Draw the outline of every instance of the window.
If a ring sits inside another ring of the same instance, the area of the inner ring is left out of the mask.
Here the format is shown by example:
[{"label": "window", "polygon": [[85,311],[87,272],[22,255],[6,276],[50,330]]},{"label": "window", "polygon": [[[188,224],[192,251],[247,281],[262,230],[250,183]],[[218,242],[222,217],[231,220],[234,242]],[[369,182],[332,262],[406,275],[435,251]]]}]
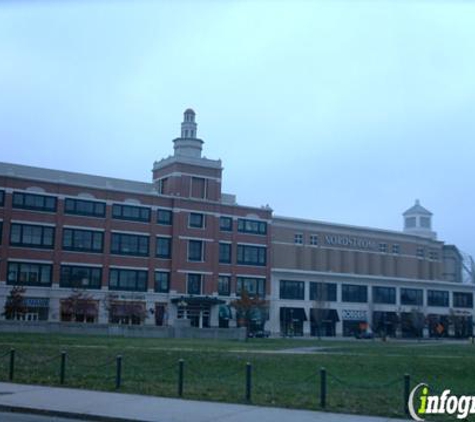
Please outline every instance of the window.
[{"label": "window", "polygon": [[111,242],[111,253],[125,255],[148,256],[149,252],[149,237],[144,235],[140,235],[119,233],[112,233]]},{"label": "window", "polygon": [[431,225],[431,222],[430,217],[425,217],[421,216],[420,219],[420,225],[422,228],[426,228],[430,229]]},{"label": "window", "polygon": [[60,287],[75,288],[100,289],[102,282],[102,268],[81,266],[65,265],[61,265],[60,280]]},{"label": "window", "polygon": [[55,197],[36,194],[25,193],[17,192],[13,192],[13,208],[17,208],[24,209],[40,211],[52,212],[56,212],[57,208],[57,200]]},{"label": "window", "polygon": [[401,288],[401,297],[400,297],[402,306],[403,305],[411,305],[422,306],[423,304],[423,292],[421,289],[417,289]]},{"label": "window", "polygon": [[24,262],[8,262],[8,273],[7,284],[12,285],[39,286],[51,286],[52,282],[52,265],[50,264],[22,263]]},{"label": "window", "polygon": [[342,284],[342,302],[354,302],[363,303],[367,302],[367,286],[353,285]]},{"label": "window", "polygon": [[109,289],[112,290],[140,291],[147,291],[147,284],[148,272],[145,270],[135,270],[117,269],[111,268],[109,274]]},{"label": "window", "polygon": [[392,287],[373,286],[372,290],[373,296],[373,303],[384,304],[395,304],[396,302],[396,289]]},{"label": "window", "polygon": [[233,229],[233,221],[231,217],[220,217],[220,230],[223,231],[232,231]]},{"label": "window", "polygon": [[0,190],[0,206],[4,206],[5,192],[6,191]]},{"label": "window", "polygon": [[245,245],[237,245],[237,264],[243,265],[247,265],[266,266],[266,251],[267,253],[266,247],[255,246]]},{"label": "window", "polygon": [[408,228],[412,228],[416,227],[416,217],[407,217],[405,220],[405,227]]},{"label": "window", "polygon": [[337,285],[333,283],[317,282],[311,282],[309,288],[310,286],[310,300],[321,301],[325,302],[326,301],[337,301]]},{"label": "window", "polygon": [[227,296],[231,295],[230,294],[230,290],[231,278],[230,276],[221,276],[221,274],[218,278],[218,295]]},{"label": "window", "polygon": [[318,246],[319,242],[318,241],[318,235],[310,235],[310,245],[313,246]]},{"label": "window", "polygon": [[113,204],[112,215],[113,219],[118,219],[134,221],[149,222],[150,220],[151,211],[150,208],[137,206],[127,205]]},{"label": "window", "polygon": [[196,198],[205,198],[206,190],[206,180],[203,178],[196,177],[192,177],[191,184],[191,197]]},{"label": "window", "polygon": [[379,251],[382,253],[386,253],[387,251],[387,244],[385,243],[380,243],[379,246]]},{"label": "window", "polygon": [[10,244],[13,246],[19,246],[40,248],[53,249],[54,243],[55,227],[35,225],[11,223],[10,240]]},{"label": "window", "polygon": [[432,260],[438,260],[438,252],[434,250],[433,250],[429,252],[429,259]]},{"label": "window", "polygon": [[302,281],[280,280],[280,299],[288,299],[305,300],[305,283]]},{"label": "window", "polygon": [[393,244],[392,247],[392,253],[395,254],[399,254],[400,252],[400,245],[398,244]]},{"label": "window", "polygon": [[244,289],[250,296],[254,296],[265,297],[265,287],[266,281],[264,278],[244,277],[238,277],[236,287],[236,293],[239,297]]},{"label": "window", "polygon": [[202,275],[200,274],[188,274],[187,277],[187,293],[190,294],[197,294],[197,295],[201,294],[202,288]]},{"label": "window", "polygon": [[2,243],[3,233],[3,221],[0,221],[0,244]]},{"label": "window", "polygon": [[170,284],[170,274],[169,272],[161,271],[156,271],[155,274],[155,292],[163,293],[167,293],[169,292]]},{"label": "window", "polygon": [[87,216],[98,217],[105,217],[106,211],[106,204],[102,202],[91,201],[87,200],[65,198],[65,214],[74,214]]},{"label": "window", "polygon": [[163,225],[171,225],[172,223],[172,211],[163,209],[158,209],[157,212],[157,223]]},{"label": "window", "polygon": [[417,247],[417,257],[422,258],[424,258],[425,254],[424,249],[423,247]]},{"label": "window", "polygon": [[303,244],[303,234],[299,233],[298,233],[294,235],[294,243],[297,244],[301,244],[299,245]]},{"label": "window", "polygon": [[196,228],[204,228],[205,223],[205,219],[203,214],[197,213],[190,213],[189,216],[189,227]]},{"label": "window", "polygon": [[231,264],[231,245],[230,243],[226,243],[220,242],[219,245],[219,263]]},{"label": "window", "polygon": [[428,295],[427,299],[428,301],[428,306],[449,307],[449,292],[447,291],[432,290],[428,290]]},{"label": "window", "polygon": [[64,250],[74,251],[91,252],[99,253],[103,251],[103,232],[89,230],[75,229],[63,228],[63,241],[62,245]]},{"label": "window", "polygon": [[163,195],[164,195],[168,193],[168,178],[164,178],[159,180],[159,193]]},{"label": "window", "polygon": [[473,308],[473,294],[471,293],[457,292],[453,292],[453,305],[454,307],[465,308]]},{"label": "window", "polygon": [[255,234],[264,235],[267,233],[267,223],[262,221],[243,219],[238,219],[238,230],[239,232]]},{"label": "window", "polygon": [[188,243],[188,260],[191,261],[204,261],[203,256],[204,255],[203,250],[203,241],[197,240],[189,240]]},{"label": "window", "polygon": [[171,238],[165,237],[157,237],[156,240],[156,257],[166,259],[170,259],[171,257]]}]

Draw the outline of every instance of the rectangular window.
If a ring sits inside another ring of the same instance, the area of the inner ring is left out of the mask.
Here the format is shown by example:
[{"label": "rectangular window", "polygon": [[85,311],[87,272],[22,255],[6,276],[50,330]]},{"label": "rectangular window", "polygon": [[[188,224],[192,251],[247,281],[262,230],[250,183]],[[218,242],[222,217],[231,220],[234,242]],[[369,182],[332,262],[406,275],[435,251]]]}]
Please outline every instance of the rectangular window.
[{"label": "rectangular window", "polygon": [[302,245],[303,243],[303,234],[299,233],[298,233],[294,235],[294,243],[297,244]]},{"label": "rectangular window", "polygon": [[395,254],[399,254],[400,252],[400,245],[398,244],[393,244],[392,247],[392,253]]},{"label": "rectangular window", "polygon": [[310,300],[326,302],[327,301],[337,302],[337,285],[333,283],[317,282],[310,282]]},{"label": "rectangular window", "polygon": [[432,290],[428,290],[428,295],[427,299],[428,301],[428,306],[449,307],[449,292],[447,291]]},{"label": "rectangular window", "polygon": [[191,190],[191,197],[196,198],[201,198],[199,199],[205,198],[206,188],[206,180],[203,178],[196,177],[192,177]]},{"label": "rectangular window", "polygon": [[75,229],[63,228],[63,238],[62,242],[63,250],[73,251],[90,252],[99,253],[103,252],[103,239],[104,235],[103,232],[90,230]]},{"label": "rectangular window", "polygon": [[254,296],[265,297],[265,287],[266,281],[264,278],[244,277],[237,277],[236,293],[239,297],[244,289],[250,296]]},{"label": "rectangular window", "polygon": [[0,244],[2,243],[3,233],[3,221],[0,221]]},{"label": "rectangular window", "polygon": [[401,288],[401,295],[400,299],[402,305],[409,305],[422,306],[423,304],[423,290],[419,289]]},{"label": "rectangular window", "polygon": [[52,264],[43,264],[16,262],[8,262],[8,271],[7,284],[12,285],[37,286],[51,286],[52,282]]},{"label": "rectangular window", "polygon": [[205,224],[205,217],[203,214],[199,213],[190,213],[189,216],[189,224],[188,222],[189,227],[194,228],[204,228]]},{"label": "rectangular window", "polygon": [[438,252],[433,250],[429,252],[429,259],[432,260],[437,261],[438,259]]},{"label": "rectangular window", "polygon": [[230,276],[221,276],[221,274],[218,278],[218,295],[227,296],[231,295],[230,294],[230,290],[231,278]]},{"label": "rectangular window", "polygon": [[168,293],[170,288],[170,274],[169,272],[161,271],[155,271],[155,292],[164,293]]},{"label": "rectangular window", "polygon": [[342,302],[348,302],[367,303],[367,286],[342,284]]},{"label": "rectangular window", "polygon": [[318,246],[319,242],[318,244],[318,235],[310,235],[310,245],[314,246]]},{"label": "rectangular window", "polygon": [[373,299],[373,303],[384,304],[396,304],[396,290],[394,287],[390,287],[374,286],[372,289]]},{"label": "rectangular window", "polygon": [[149,256],[149,237],[144,235],[140,235],[119,233],[112,233],[111,238],[111,253],[124,255],[145,256]]},{"label": "rectangular window", "polygon": [[0,190],[0,206],[4,206],[5,195],[5,191],[4,190]]},{"label": "rectangular window", "polygon": [[255,234],[263,235],[267,234],[267,223],[262,221],[245,219],[238,219],[238,230],[239,232]]},{"label": "rectangular window", "polygon": [[408,228],[412,228],[416,227],[416,217],[407,217],[405,220],[405,227]]},{"label": "rectangular window", "polygon": [[266,247],[243,245],[238,244],[237,249],[237,264],[242,265],[247,265],[266,266],[266,254],[267,250]]},{"label": "rectangular window", "polygon": [[425,254],[424,248],[422,247],[417,247],[417,257],[422,258],[424,258]]},{"label": "rectangular window", "polygon": [[114,204],[112,210],[112,216],[114,219],[118,219],[134,221],[146,222],[150,222],[151,209],[147,207],[128,205]]},{"label": "rectangular window", "polygon": [[156,240],[156,257],[166,259],[170,259],[171,257],[171,238],[165,237],[157,237]]},{"label": "rectangular window", "polygon": [[111,268],[109,272],[109,289],[112,290],[139,291],[147,291],[147,284],[148,272],[145,270],[139,270],[117,269]]},{"label": "rectangular window", "polygon": [[471,293],[457,292],[453,292],[453,305],[454,307],[463,308],[473,308],[473,294]]},{"label": "rectangular window", "polygon": [[187,277],[187,293],[189,294],[193,294],[197,295],[201,294],[202,290],[202,275],[200,274],[188,274]]},{"label": "rectangular window", "polygon": [[106,211],[106,203],[87,200],[67,198],[65,200],[65,214],[71,214],[87,216],[96,217],[105,217]]},{"label": "rectangular window", "polygon": [[31,247],[38,248],[53,249],[54,245],[55,227],[35,225],[13,223],[11,224],[10,239],[10,244],[13,246]]},{"label": "rectangular window", "polygon": [[188,260],[191,261],[204,261],[203,256],[204,256],[203,245],[204,247],[203,241],[197,240],[189,240],[188,243]]},{"label": "rectangular window", "polygon": [[280,299],[286,299],[305,300],[305,283],[302,281],[280,280]]},{"label": "rectangular window", "polygon": [[387,244],[385,243],[380,243],[379,246],[379,251],[382,253],[386,253],[387,251]]},{"label": "rectangular window", "polygon": [[26,193],[18,192],[13,192],[13,208],[41,211],[52,212],[56,212],[57,208],[57,198],[55,197],[43,195]]},{"label": "rectangular window", "polygon": [[161,225],[172,225],[172,210],[158,209],[157,212],[157,223]]},{"label": "rectangular window", "polygon": [[233,229],[233,221],[231,217],[220,217],[220,230],[223,231],[232,231]]},{"label": "rectangular window", "polygon": [[91,289],[100,289],[102,282],[102,268],[81,266],[65,265],[61,265],[60,282],[60,287]]},{"label": "rectangular window", "polygon": [[219,245],[219,263],[231,264],[231,245],[230,243],[226,243],[220,242]]}]

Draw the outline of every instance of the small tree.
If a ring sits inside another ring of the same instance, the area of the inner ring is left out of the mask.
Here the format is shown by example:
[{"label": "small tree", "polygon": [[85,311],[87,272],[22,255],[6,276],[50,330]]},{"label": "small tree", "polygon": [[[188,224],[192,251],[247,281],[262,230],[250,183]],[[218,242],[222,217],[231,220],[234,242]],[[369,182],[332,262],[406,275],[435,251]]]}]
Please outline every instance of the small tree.
[{"label": "small tree", "polygon": [[315,286],[315,294],[313,302],[313,308],[311,311],[313,314],[313,319],[316,330],[316,333],[319,340],[321,339],[321,333],[324,322],[326,316],[326,312],[328,299],[328,294],[327,289],[325,284],[321,282],[317,282]]},{"label": "small tree", "polygon": [[103,300],[103,304],[109,316],[109,322],[116,322],[124,324],[134,324],[141,323],[149,316],[143,303],[133,300],[119,300],[118,296],[114,294],[107,294]]},{"label": "small tree", "polygon": [[22,286],[16,286],[11,289],[9,294],[6,299],[3,315],[6,319],[10,320],[17,319],[21,319],[27,312],[27,308],[25,304],[24,297],[26,292],[26,288]]},{"label": "small tree", "polygon": [[72,322],[81,322],[86,321],[87,315],[95,315],[97,312],[97,302],[93,299],[92,295],[85,291],[78,289],[74,289],[70,296],[63,300],[62,301],[62,312],[70,317]]},{"label": "small tree", "polygon": [[256,311],[263,312],[267,311],[268,305],[267,301],[256,296],[250,296],[247,290],[243,289],[241,292],[240,298],[232,301],[230,305],[235,309],[241,323],[246,329],[246,337],[250,334],[251,330],[251,323],[256,312]]},{"label": "small tree", "polygon": [[423,336],[423,330],[426,324],[425,318],[421,308],[415,308],[411,309],[411,323],[416,335],[419,339]]}]

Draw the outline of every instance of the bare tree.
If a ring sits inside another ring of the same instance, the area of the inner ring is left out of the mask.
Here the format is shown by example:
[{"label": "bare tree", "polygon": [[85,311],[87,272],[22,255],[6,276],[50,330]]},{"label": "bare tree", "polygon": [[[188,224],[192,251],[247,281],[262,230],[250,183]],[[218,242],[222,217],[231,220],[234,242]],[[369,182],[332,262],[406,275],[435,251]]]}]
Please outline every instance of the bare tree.
[{"label": "bare tree", "polygon": [[325,283],[321,282],[317,282],[315,286],[313,303],[313,307],[311,311],[313,314],[313,319],[316,331],[317,336],[320,341],[321,337],[321,334],[325,319],[328,305],[328,292]]},{"label": "bare tree", "polygon": [[78,289],[74,289],[71,294],[71,295],[61,301],[62,313],[67,316],[67,318],[74,322],[85,322],[91,317],[97,316],[98,309],[97,308],[97,301],[93,299],[93,296],[89,293],[83,290]]},{"label": "bare tree", "polygon": [[423,328],[424,330],[426,324],[425,317],[420,307],[416,307],[411,309],[411,315],[410,319],[414,330],[416,335],[419,339],[423,336]]},{"label": "bare tree", "polygon": [[27,312],[27,308],[24,300],[26,292],[26,288],[22,286],[14,286],[10,291],[10,292],[6,299],[3,315],[6,319],[10,320],[17,319],[21,319]]}]

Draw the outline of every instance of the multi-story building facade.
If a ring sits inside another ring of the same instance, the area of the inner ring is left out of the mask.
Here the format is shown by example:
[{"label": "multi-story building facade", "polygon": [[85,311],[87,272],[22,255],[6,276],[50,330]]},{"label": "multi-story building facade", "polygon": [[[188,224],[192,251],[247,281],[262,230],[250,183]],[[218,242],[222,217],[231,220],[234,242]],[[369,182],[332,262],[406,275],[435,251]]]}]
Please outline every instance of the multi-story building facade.
[{"label": "multi-story building facade", "polygon": [[[35,320],[164,325],[175,325],[186,319],[195,327],[225,327],[237,325],[236,316],[229,304],[245,290],[251,295],[267,299],[269,310],[265,328],[275,335],[354,335],[371,329],[391,335],[472,335],[474,285],[461,284],[461,257],[456,247],[437,240],[431,226],[431,214],[418,203],[404,213],[404,231],[391,231],[272,216],[270,207],[255,208],[238,205],[234,196],[221,192],[222,162],[202,157],[203,140],[198,139],[194,111],[187,109],[181,126],[181,136],[173,141],[175,154],[154,163],[152,182],[146,183],[4,163],[0,163],[0,309],[12,300],[11,291],[16,285],[24,288],[22,318]],[[267,313],[256,313],[256,325],[260,326]]]},{"label": "multi-story building facade", "polygon": [[227,326],[232,315],[227,305],[243,288],[264,296],[269,294],[269,254],[271,209],[244,207],[236,204],[234,195],[221,193],[222,166],[220,160],[210,160],[201,156],[203,140],[198,139],[194,112],[188,108],[185,112],[180,137],[174,140],[174,155],[154,163],[152,183],[146,183],[2,163],[0,167],[0,225],[1,233],[0,286],[1,308],[6,300],[13,285],[25,286],[26,318],[59,321],[71,320],[74,307],[80,298],[84,304],[81,319],[91,322],[174,324],[177,319],[187,318],[196,327]]}]

